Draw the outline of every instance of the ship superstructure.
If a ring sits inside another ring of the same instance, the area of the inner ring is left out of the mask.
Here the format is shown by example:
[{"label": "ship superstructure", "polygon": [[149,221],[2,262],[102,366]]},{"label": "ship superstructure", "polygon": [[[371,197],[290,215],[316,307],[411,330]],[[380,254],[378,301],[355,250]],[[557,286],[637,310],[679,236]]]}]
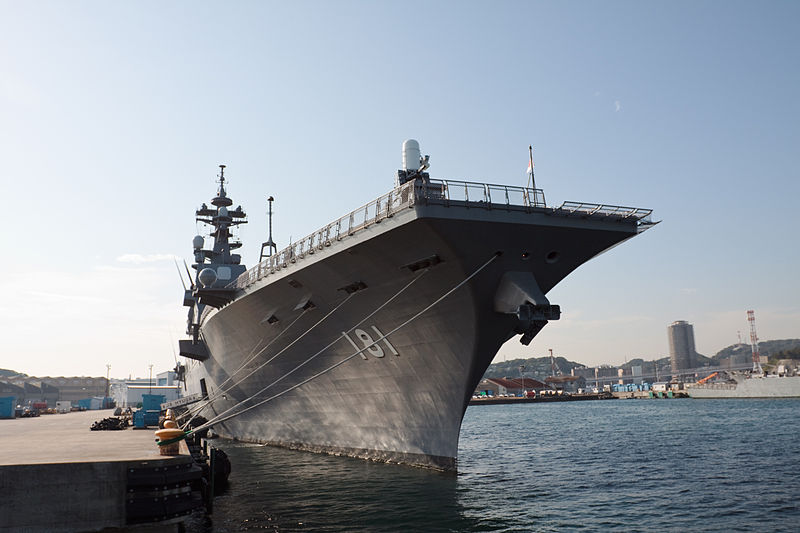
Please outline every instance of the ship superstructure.
[{"label": "ship superstructure", "polygon": [[228,202],[223,181],[212,205],[198,210],[198,220],[212,224],[214,251],[205,251],[195,237],[196,283],[183,302],[189,306],[189,340],[181,341],[181,354],[191,359],[186,378],[188,389],[200,399],[189,412],[201,414],[219,434],[244,440],[442,469],[455,469],[460,422],[475,387],[502,344],[516,335],[527,345],[549,321],[560,319],[560,308],[546,298],[547,292],[580,264],[652,226],[650,210],[566,201],[560,207],[547,207],[542,190],[514,186],[432,179],[415,140],[404,143],[403,168],[396,175],[396,188],[245,270],[230,252],[230,243],[222,226],[245,220],[214,201],[222,197]]},{"label": "ship superstructure", "polygon": [[187,333],[192,338],[180,341],[180,354],[203,361],[208,355],[205,344],[200,340],[202,317],[208,306],[217,308],[235,299],[236,289],[228,286],[246,270],[241,263],[241,256],[231,252],[243,246],[239,240],[232,240],[232,229],[247,222],[246,215],[241,206],[229,209],[234,203],[227,195],[225,187],[224,165],[220,165],[219,186],[216,196],[211,199],[211,207],[204,203],[195,211],[196,221],[211,227],[210,236],[213,240],[213,247],[204,250],[205,240],[200,234],[193,238],[193,249],[194,263],[191,267],[196,270],[195,280],[184,295],[184,306],[190,307],[187,325]]}]

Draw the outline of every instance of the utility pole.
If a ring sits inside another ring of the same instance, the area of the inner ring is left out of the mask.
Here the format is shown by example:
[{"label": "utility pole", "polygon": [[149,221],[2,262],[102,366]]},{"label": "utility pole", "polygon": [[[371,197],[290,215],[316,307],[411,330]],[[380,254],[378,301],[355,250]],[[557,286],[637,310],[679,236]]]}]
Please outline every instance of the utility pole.
[{"label": "utility pole", "polygon": [[149,367],[149,394],[152,394],[152,372],[153,364],[150,364]]},{"label": "utility pole", "polygon": [[106,363],[107,371],[106,392],[105,397],[107,398],[109,397],[110,387],[110,371],[111,365]]}]

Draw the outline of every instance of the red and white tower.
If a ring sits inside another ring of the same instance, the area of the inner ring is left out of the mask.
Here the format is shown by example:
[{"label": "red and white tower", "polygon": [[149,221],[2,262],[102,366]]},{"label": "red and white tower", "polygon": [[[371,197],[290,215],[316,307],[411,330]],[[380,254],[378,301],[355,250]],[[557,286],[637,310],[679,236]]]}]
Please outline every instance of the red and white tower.
[{"label": "red and white tower", "polygon": [[758,339],[756,331],[754,312],[753,310],[748,310],[747,313],[748,320],[750,327],[750,332],[753,366],[753,373],[763,373],[763,371],[760,362],[760,357],[758,345]]}]

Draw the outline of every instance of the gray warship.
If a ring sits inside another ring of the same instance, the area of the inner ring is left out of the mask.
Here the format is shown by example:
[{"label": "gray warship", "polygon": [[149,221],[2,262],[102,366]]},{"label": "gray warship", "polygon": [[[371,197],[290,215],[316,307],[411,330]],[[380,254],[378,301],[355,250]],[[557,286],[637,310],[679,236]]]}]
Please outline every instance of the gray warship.
[{"label": "gray warship", "polygon": [[688,395],[692,398],[714,399],[729,398],[795,398],[800,397],[800,376],[781,373],[777,374],[751,373],[731,373],[728,379],[698,384],[689,384],[686,389]]},{"label": "gray warship", "polygon": [[196,220],[209,226],[213,245],[206,250],[203,236],[194,237],[194,278],[183,299],[189,309],[187,339],[180,340],[180,353],[187,358],[185,373],[187,417],[202,416],[218,435],[239,440],[445,470],[455,469],[461,421],[475,387],[503,343],[516,336],[526,346],[549,321],[560,319],[560,308],[548,300],[546,293],[584,262],[653,226],[650,209],[571,202],[549,208],[542,189],[502,185],[435,179],[428,174],[428,156],[423,157],[415,140],[403,142],[402,169],[395,173],[395,188],[278,252],[271,238],[263,245],[260,262],[247,270],[234,250],[242,245],[231,233],[247,216],[228,196],[222,164],[216,197],[196,211]]}]

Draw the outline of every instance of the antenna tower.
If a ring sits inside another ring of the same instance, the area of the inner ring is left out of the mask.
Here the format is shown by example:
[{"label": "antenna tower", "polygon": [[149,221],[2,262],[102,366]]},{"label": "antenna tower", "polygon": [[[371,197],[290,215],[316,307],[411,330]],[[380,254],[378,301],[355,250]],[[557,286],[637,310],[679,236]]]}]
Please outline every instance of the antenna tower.
[{"label": "antenna tower", "polygon": [[750,333],[753,364],[753,372],[761,374],[763,371],[760,362],[760,356],[758,344],[758,339],[756,331],[754,312],[753,310],[748,310],[747,313],[748,320],[750,327]]},{"label": "antenna tower", "polygon": [[[263,243],[262,243],[259,261],[260,263],[266,257],[272,256],[273,254],[277,252],[277,247],[273,240],[272,235],[272,215],[273,217],[272,204],[274,199],[271,195],[268,199],[268,203],[269,205],[268,210],[269,230],[268,241]],[[267,249],[267,253],[265,253],[265,249]]]}]

